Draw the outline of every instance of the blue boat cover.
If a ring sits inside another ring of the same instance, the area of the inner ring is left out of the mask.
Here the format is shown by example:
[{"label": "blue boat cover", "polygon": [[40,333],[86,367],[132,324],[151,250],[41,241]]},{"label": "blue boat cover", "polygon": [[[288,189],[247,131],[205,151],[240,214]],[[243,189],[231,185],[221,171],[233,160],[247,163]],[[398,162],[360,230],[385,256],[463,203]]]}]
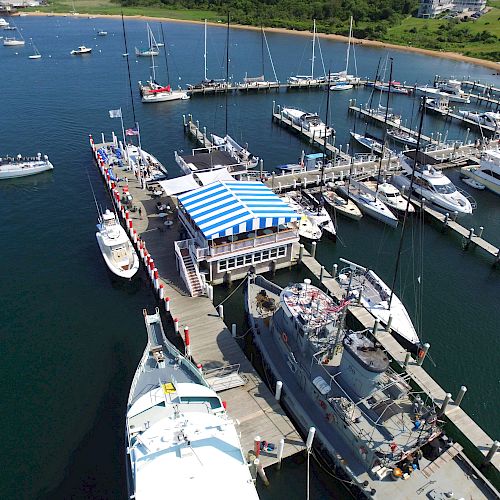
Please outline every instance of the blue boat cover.
[{"label": "blue boat cover", "polygon": [[207,239],[212,239],[280,225],[299,220],[301,217],[269,188],[260,182],[228,181],[219,181],[181,195],[177,198],[180,203],[197,227]]}]

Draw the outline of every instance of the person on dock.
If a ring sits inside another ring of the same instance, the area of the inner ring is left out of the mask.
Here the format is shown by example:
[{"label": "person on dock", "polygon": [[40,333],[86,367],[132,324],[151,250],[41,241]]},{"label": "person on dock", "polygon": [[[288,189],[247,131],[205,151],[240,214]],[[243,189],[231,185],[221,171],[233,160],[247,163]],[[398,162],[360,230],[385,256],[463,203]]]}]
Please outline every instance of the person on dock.
[{"label": "person on dock", "polygon": [[142,209],[140,206],[138,210],[139,216],[139,218],[143,219],[142,218]]}]

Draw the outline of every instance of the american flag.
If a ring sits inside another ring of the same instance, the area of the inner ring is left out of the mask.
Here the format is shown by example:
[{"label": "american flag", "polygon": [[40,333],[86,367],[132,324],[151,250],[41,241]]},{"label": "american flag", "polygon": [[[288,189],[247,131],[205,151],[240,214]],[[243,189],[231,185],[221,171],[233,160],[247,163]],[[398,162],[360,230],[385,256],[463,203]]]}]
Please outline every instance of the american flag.
[{"label": "american flag", "polygon": [[130,129],[126,129],[125,134],[128,136],[132,136],[139,135],[139,131],[135,128],[128,128]]}]

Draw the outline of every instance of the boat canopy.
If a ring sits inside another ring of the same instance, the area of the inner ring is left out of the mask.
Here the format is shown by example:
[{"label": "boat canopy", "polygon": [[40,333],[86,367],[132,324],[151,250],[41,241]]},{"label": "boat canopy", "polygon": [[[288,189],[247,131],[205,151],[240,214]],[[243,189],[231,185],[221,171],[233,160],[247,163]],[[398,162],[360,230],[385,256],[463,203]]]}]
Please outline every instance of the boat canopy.
[{"label": "boat canopy", "polygon": [[296,212],[270,189],[260,182],[228,181],[219,181],[182,195],[178,198],[182,207],[207,240],[280,225],[300,220],[300,215]]}]

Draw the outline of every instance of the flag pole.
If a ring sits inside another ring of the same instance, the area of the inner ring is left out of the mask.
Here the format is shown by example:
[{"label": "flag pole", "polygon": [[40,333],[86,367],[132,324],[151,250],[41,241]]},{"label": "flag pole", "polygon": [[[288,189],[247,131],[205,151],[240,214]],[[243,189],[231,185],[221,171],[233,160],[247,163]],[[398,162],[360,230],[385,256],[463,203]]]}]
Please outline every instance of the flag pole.
[{"label": "flag pole", "polygon": [[142,167],[142,148],[141,144],[140,131],[139,124],[140,123],[136,122],[135,123],[137,129],[137,133],[139,146],[139,157],[138,161],[139,173],[139,177],[140,183],[142,188],[145,189],[146,187],[145,177],[143,176]]},{"label": "flag pole", "polygon": [[123,146],[126,151],[126,140],[124,127],[122,111],[122,109],[120,106],[120,116],[122,132],[123,142]]}]

